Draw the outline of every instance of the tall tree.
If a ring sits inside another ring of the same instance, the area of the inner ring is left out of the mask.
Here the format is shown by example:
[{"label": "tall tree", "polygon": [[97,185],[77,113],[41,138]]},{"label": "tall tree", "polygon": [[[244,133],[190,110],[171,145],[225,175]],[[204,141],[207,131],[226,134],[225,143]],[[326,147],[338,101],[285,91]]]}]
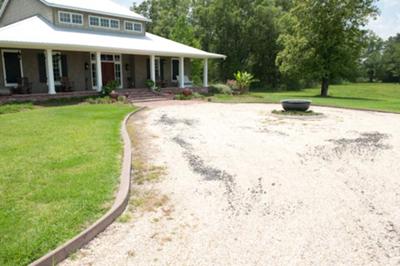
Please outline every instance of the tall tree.
[{"label": "tall tree", "polygon": [[397,36],[388,38],[390,39],[385,44],[384,52],[382,58],[382,63],[385,74],[384,81],[396,82],[400,82],[400,34],[397,34]]},{"label": "tall tree", "polygon": [[362,65],[367,75],[369,82],[373,82],[381,75],[382,71],[382,56],[384,45],[383,40],[373,32],[369,32],[366,36],[367,47],[365,48],[361,59],[362,61]]},{"label": "tall tree", "polygon": [[282,73],[289,75],[303,76],[320,80],[321,84],[321,96],[328,96],[328,90],[331,79],[346,77],[357,65],[363,45],[362,38],[365,33],[361,28],[367,24],[369,18],[377,13],[377,9],[375,5],[375,0],[293,0],[293,6],[284,18],[283,23],[285,31],[278,39],[284,48],[278,55],[277,62]]}]

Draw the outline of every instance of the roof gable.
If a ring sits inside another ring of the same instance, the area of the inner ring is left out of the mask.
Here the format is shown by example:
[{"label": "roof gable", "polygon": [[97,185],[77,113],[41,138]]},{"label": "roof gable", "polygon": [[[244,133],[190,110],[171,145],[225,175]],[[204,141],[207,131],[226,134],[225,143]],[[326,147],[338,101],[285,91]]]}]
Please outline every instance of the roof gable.
[{"label": "roof gable", "polygon": [[[111,0],[38,0],[47,6],[55,8],[61,8],[74,10],[84,12],[120,17],[150,22],[151,21],[143,16],[132,11],[127,8],[116,3]],[[0,17],[2,16],[10,0],[5,0],[0,10]]]}]

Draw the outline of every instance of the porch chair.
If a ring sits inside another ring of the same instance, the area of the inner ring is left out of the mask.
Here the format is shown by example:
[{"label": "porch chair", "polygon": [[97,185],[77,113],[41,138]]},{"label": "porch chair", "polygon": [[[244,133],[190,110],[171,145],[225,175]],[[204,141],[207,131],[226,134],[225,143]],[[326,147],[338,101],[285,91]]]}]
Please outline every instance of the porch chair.
[{"label": "porch chair", "polygon": [[[188,76],[185,75],[184,78],[184,87],[190,88],[193,87],[193,81],[190,81],[188,77]],[[180,78],[178,74],[177,79],[178,79],[178,83],[180,82]]]},{"label": "porch chair", "polygon": [[61,84],[60,88],[61,92],[72,92],[73,90],[74,85],[73,82],[70,81],[68,77],[62,77],[61,80]]},{"label": "porch chair", "polygon": [[26,77],[22,77],[17,80],[17,87],[13,88],[12,91],[13,94],[31,94],[32,92],[32,82],[29,82],[29,79]]}]

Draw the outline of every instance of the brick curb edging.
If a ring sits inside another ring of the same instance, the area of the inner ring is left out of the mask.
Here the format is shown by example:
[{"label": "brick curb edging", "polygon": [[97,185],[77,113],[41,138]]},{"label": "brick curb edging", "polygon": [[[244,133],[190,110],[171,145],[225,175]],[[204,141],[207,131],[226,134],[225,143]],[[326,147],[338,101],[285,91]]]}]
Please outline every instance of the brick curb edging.
[{"label": "brick curb edging", "polygon": [[109,211],[103,216],[88,228],[75,237],[64,244],[35,261],[28,265],[30,266],[50,266],[58,264],[70,255],[88,243],[100,233],[102,232],[123,213],[128,203],[130,191],[131,169],[132,154],[131,149],[131,141],[127,129],[127,122],[133,115],[146,108],[140,108],[126,116],[121,127],[121,135],[123,140],[124,146],[123,158],[122,165],[119,188],[113,205]]}]

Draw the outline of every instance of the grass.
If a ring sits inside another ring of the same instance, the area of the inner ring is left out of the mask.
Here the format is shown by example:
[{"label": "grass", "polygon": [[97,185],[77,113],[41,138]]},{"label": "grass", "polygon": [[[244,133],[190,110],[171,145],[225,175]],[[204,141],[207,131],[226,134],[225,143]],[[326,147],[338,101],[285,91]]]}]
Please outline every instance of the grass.
[{"label": "grass", "polygon": [[13,113],[0,115],[0,170],[0,265],[26,265],[74,236],[106,212],[109,207],[119,180],[122,145],[120,138],[120,126],[124,116],[132,110],[132,106],[117,104],[113,105],[74,105],[61,107],[43,108],[17,113]]},{"label": "grass", "polygon": [[37,108],[31,103],[12,103],[14,104],[10,104],[0,105],[0,115],[10,113],[14,113],[31,110]]},{"label": "grass", "polygon": [[213,96],[213,102],[240,103],[279,103],[281,100],[289,98],[308,99],[312,100],[313,104],[327,106],[373,110],[396,112],[400,112],[400,85],[396,84],[391,84],[375,83],[371,84],[367,83],[354,83],[356,84],[338,85],[334,85],[330,86],[330,97],[319,97],[319,88],[312,88],[299,91],[277,92],[252,92],[247,95],[238,96],[220,95]]}]

